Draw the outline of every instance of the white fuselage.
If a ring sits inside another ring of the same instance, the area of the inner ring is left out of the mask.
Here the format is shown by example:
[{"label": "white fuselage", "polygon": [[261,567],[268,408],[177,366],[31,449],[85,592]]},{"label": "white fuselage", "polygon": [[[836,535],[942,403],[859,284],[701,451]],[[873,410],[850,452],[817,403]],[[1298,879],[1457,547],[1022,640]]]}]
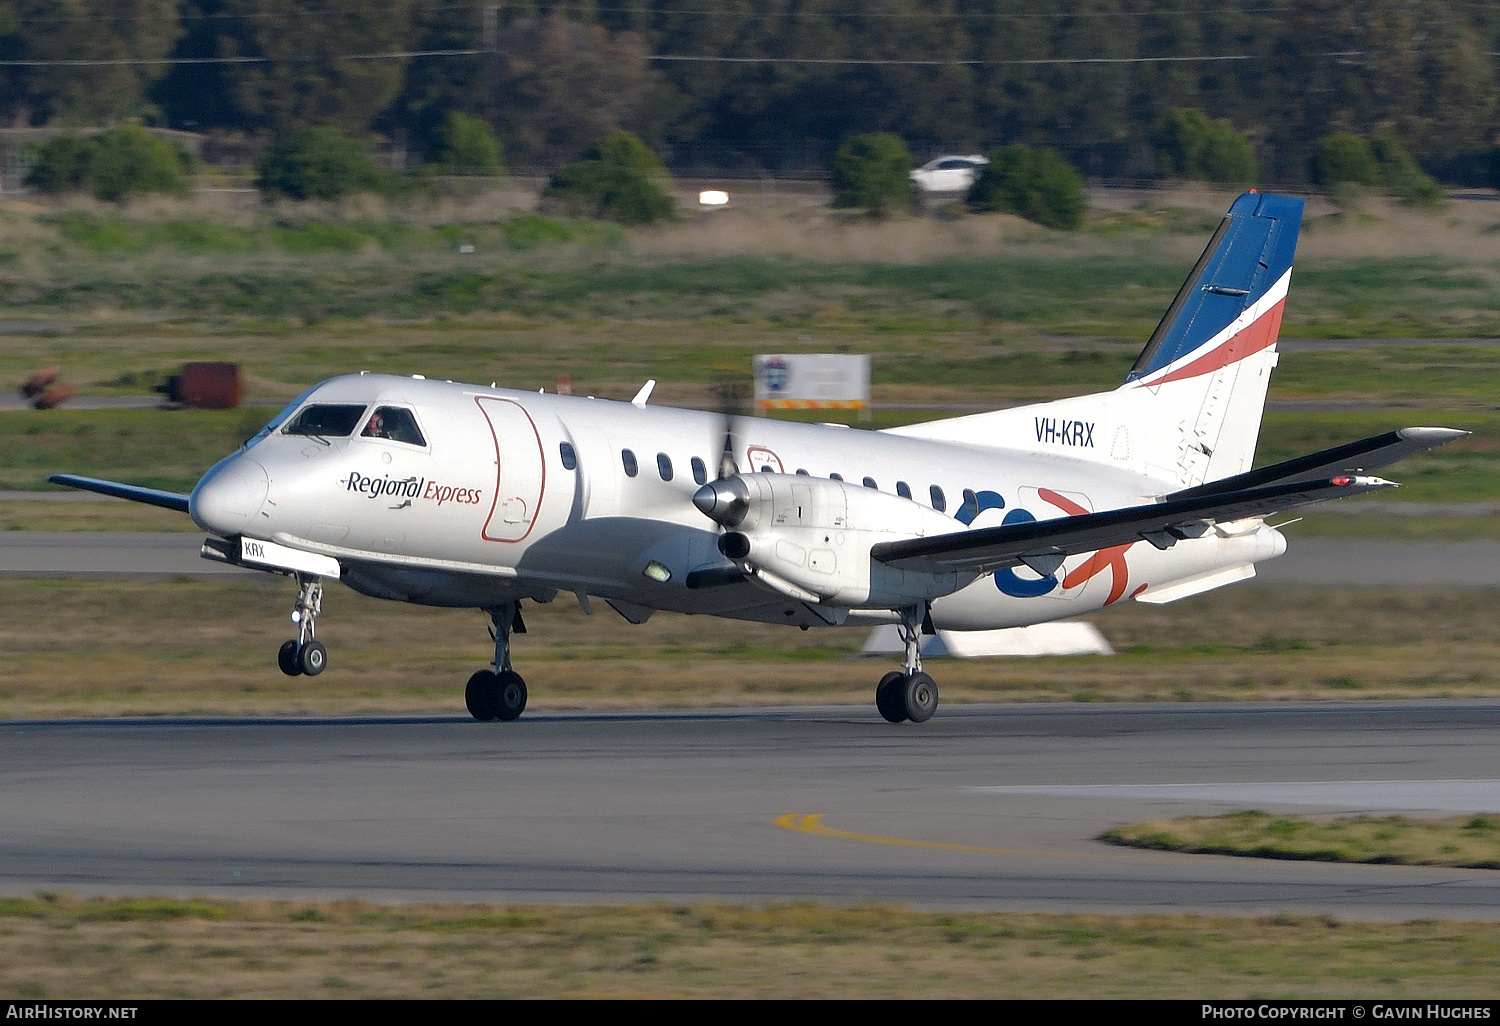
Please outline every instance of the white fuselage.
[{"label": "white fuselage", "polygon": [[[315,404],[363,405],[360,424],[376,410],[408,411],[420,430],[417,441],[362,435],[285,434],[286,421],[214,467],[193,492],[192,515],[202,528],[220,535],[264,540],[339,560],[343,581],[368,594],[424,604],[485,607],[525,597],[547,602],[559,591],[604,599],[635,621],[658,609],[803,625],[894,619],[891,609],[819,607],[734,575],[734,564],[718,550],[719,527],[692,505],[693,492],[716,474],[725,433],[725,418],[711,413],[382,375],[355,375],[332,379],[306,394],[287,414]],[[735,462],[741,472],[801,473],[903,496],[955,519],[951,530],[1146,504],[1177,485],[1066,455],[1011,450],[743,416],[734,422]],[[1154,591],[1186,594],[1248,575],[1248,566],[1284,550],[1280,533],[1256,521],[1221,527],[1162,551],[1144,541],[1069,558],[1050,580],[1020,566],[984,576],[932,601],[931,618],[939,629],[993,629],[1053,620]],[[844,544],[844,535],[828,535],[829,552]]]}]

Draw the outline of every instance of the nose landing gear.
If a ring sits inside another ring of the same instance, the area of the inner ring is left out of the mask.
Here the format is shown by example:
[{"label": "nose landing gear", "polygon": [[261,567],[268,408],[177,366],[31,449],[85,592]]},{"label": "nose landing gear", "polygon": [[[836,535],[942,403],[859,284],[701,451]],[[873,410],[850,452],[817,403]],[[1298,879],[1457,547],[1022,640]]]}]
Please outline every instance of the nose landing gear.
[{"label": "nose landing gear", "polygon": [[316,617],[321,611],[322,586],[320,577],[296,574],[300,592],[291,619],[298,627],[298,637],[284,642],[278,653],[278,667],[289,676],[305,675],[316,676],[326,669],[328,657],[326,647],[314,639]]},{"label": "nose landing gear", "polygon": [[477,671],[468,681],[465,694],[467,708],[474,718],[483,722],[515,720],[524,711],[528,695],[525,681],[511,668],[509,644],[510,633],[526,633],[518,602],[512,600],[487,609],[493,625],[492,633],[495,643],[494,668]]},{"label": "nose landing gear", "polygon": [[931,633],[930,614],[925,604],[900,610],[901,622],[898,628],[905,647],[905,672],[892,672],[883,676],[876,689],[876,706],[883,718],[892,723],[899,723],[908,720],[919,723],[930,719],[938,706],[938,689],[933,679],[921,671],[920,638],[923,633]]}]

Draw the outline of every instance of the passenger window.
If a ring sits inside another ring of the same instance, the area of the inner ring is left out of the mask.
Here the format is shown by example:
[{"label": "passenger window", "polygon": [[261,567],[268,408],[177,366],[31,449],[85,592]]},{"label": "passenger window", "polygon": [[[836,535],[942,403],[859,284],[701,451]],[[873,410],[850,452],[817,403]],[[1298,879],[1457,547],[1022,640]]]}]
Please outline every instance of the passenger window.
[{"label": "passenger window", "polygon": [[931,485],[930,490],[931,506],[935,511],[942,512],[946,511],[946,501],[943,490],[938,485]]},{"label": "passenger window", "polygon": [[294,417],[283,430],[283,434],[328,437],[347,437],[352,434],[360,422],[366,407],[362,405],[328,404],[308,405]]},{"label": "passenger window", "polygon": [[570,442],[564,441],[559,446],[561,459],[564,469],[571,471],[576,469],[577,463],[576,453],[573,446]]},{"label": "passenger window", "polygon": [[879,490],[876,481],[871,477],[867,476],[864,477],[862,482],[865,487],[874,490]]},{"label": "passenger window", "polygon": [[972,523],[973,519],[979,514],[979,504],[976,493],[971,489],[963,489],[963,505],[955,517],[968,523]]},{"label": "passenger window", "polygon": [[841,474],[835,473],[830,473],[830,480],[840,481],[844,480]]},{"label": "passenger window", "polygon": [[700,457],[693,457],[690,462],[693,478],[696,484],[702,485],[707,483],[706,463]]},{"label": "passenger window", "polygon": [[628,477],[634,478],[638,473],[638,463],[635,455],[631,449],[622,449],[622,461],[624,470]]},{"label": "passenger window", "polygon": [[798,468],[794,473],[798,476],[810,476],[809,473],[806,469]]},{"label": "passenger window", "polygon": [[379,438],[417,446],[425,446],[425,441],[410,410],[404,408],[383,406],[377,408],[367,421],[361,433],[363,437]]},{"label": "passenger window", "polygon": [[910,500],[912,497],[912,493],[908,484],[903,481],[898,481],[896,485],[896,493],[901,497]]},{"label": "passenger window", "polygon": [[670,457],[664,453],[658,453],[657,458],[657,464],[660,477],[664,481],[671,481],[673,478],[673,467]]}]

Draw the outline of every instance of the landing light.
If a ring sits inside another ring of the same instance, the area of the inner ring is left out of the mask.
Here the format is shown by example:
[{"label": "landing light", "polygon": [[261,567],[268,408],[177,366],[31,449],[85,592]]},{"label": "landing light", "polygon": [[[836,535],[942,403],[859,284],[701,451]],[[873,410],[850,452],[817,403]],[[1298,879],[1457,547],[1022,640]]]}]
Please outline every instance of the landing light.
[{"label": "landing light", "polygon": [[729,201],[729,196],[726,191],[718,190],[706,190],[699,193],[699,202],[701,206],[710,207],[717,207],[727,205]]},{"label": "landing light", "polygon": [[669,568],[657,561],[653,560],[646,565],[642,572],[644,576],[658,583],[666,583],[671,579],[672,575]]}]

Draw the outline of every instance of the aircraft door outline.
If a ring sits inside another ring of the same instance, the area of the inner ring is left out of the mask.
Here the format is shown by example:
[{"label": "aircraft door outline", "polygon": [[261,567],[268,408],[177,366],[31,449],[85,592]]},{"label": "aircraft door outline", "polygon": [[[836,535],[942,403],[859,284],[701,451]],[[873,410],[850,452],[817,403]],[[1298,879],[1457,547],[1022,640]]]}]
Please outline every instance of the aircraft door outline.
[{"label": "aircraft door outline", "polygon": [[487,420],[495,444],[496,489],[491,511],[481,532],[484,541],[514,543],[524,540],[534,528],[545,489],[546,463],[539,433],[529,413],[519,404],[511,400],[478,395],[474,398]]}]

